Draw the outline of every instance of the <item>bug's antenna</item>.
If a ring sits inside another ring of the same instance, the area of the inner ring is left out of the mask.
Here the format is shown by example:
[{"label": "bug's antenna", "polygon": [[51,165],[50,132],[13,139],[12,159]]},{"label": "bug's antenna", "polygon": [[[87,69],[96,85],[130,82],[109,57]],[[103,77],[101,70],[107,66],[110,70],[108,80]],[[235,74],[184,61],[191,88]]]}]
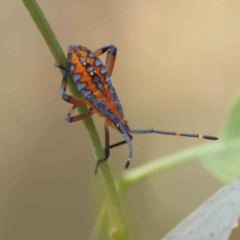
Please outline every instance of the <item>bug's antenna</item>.
[{"label": "bug's antenna", "polygon": [[133,151],[132,146],[131,140],[127,132],[123,132],[122,134],[125,140],[128,145],[129,149],[129,153],[128,158],[125,165],[125,169],[127,169],[129,167],[131,159],[132,159],[132,149]]},{"label": "bug's antenna", "polygon": [[140,128],[139,130],[135,129],[131,129],[130,131],[131,133],[140,134],[144,134],[153,133],[169,135],[177,136],[192,137],[197,138],[201,138],[211,140],[218,140],[218,138],[213,136],[203,135],[197,134],[181,133],[176,132],[166,131],[151,129],[141,130]]}]

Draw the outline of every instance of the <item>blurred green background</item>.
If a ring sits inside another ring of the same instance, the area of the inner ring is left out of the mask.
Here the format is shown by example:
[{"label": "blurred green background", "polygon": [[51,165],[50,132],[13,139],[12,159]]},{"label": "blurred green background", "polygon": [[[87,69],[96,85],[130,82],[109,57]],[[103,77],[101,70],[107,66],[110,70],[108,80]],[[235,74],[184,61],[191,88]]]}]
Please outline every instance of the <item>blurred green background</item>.
[{"label": "blurred green background", "polygon": [[[120,1],[106,0],[90,1],[62,0],[38,0],[40,5],[65,52],[69,44],[80,44],[94,50],[104,45],[112,43],[118,47],[118,53],[112,81],[123,106],[125,116],[131,128],[148,128],[217,135],[220,131],[233,97],[239,88],[240,70],[240,2],[235,0],[150,0],[124,0]],[[53,67],[54,60],[22,1],[4,1],[0,10],[0,27],[1,31],[0,46],[1,54],[0,61],[2,81],[0,99],[1,110],[0,127],[1,154],[0,169],[0,238],[4,240],[41,240],[88,239],[98,215],[103,199],[101,174],[94,175],[94,159],[86,132],[82,123],[68,124],[64,118],[71,106],[62,100],[59,93],[61,78],[58,70]],[[197,162],[191,162],[169,169],[135,185],[130,189],[123,202],[123,209],[132,234],[132,240],[159,239],[221,187],[223,184],[213,177]],[[179,150],[204,142],[204,140],[154,135],[136,135],[133,142],[134,152],[131,169],[144,163]],[[128,150],[126,145],[111,151],[109,163],[114,175],[118,177],[122,175]],[[102,140],[103,140],[103,119],[93,116]],[[122,140],[121,135],[113,130],[111,134],[111,142]]]}]

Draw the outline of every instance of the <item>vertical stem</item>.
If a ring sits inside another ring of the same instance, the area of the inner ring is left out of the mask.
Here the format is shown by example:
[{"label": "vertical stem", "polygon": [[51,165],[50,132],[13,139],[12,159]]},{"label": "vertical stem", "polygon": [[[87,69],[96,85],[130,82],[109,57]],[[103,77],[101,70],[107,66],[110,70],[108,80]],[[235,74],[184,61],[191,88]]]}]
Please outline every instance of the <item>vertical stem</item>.
[{"label": "vertical stem", "polygon": [[[108,224],[110,238],[116,240],[125,239],[129,239],[129,231],[121,211],[120,205],[117,193],[111,173],[107,162],[100,164],[99,167],[102,173],[107,196]],[[43,37],[49,48],[56,62],[60,65],[66,67],[66,57],[63,52],[63,51],[43,13],[41,9],[35,0],[22,0],[24,4],[28,10],[32,18],[36,24]],[[97,132],[95,126],[91,117],[83,121],[88,132],[91,143],[96,159],[102,158],[103,154],[103,150],[98,133]],[[81,97],[81,95],[75,87],[68,73],[68,87],[73,96]],[[87,111],[87,106],[78,107],[79,112],[82,113]]]}]

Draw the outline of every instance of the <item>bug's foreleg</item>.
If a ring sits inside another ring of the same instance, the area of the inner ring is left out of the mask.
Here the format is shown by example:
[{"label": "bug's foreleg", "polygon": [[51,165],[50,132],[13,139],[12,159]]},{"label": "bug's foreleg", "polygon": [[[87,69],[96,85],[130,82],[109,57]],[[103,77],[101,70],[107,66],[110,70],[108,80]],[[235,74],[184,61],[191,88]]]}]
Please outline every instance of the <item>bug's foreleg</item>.
[{"label": "bug's foreleg", "polygon": [[105,65],[106,68],[108,72],[109,76],[111,76],[114,66],[117,53],[117,48],[113,45],[108,45],[106,46],[105,46],[99,49],[94,52],[96,56],[98,56],[106,52],[107,51],[108,51],[107,54]]},{"label": "bug's foreleg", "polygon": [[66,116],[66,118],[65,118],[68,122],[72,123],[70,122],[74,122],[78,121],[83,120],[91,116],[94,113],[91,110],[85,113],[74,116],[72,116],[74,111],[77,107],[77,105],[74,105],[70,110]]},{"label": "bug's foreleg", "polygon": [[[105,125],[105,150],[104,148],[105,152],[105,157],[104,157],[101,159],[97,161],[96,165],[95,174],[96,174],[98,169],[98,165],[102,162],[107,160],[109,157],[110,153],[110,149],[124,144],[129,143],[125,140],[121,141],[111,145],[109,145],[110,140],[109,139],[109,131],[108,126]],[[130,145],[131,143],[131,139],[133,138],[131,134],[127,133],[128,136],[130,140]],[[127,162],[125,168],[129,168],[128,167],[130,163],[130,161],[127,165]],[[132,150],[131,151],[132,153]]]},{"label": "bug's foreleg", "polygon": [[130,129],[130,132],[136,134],[144,134],[153,133],[169,135],[178,136],[191,137],[198,138],[202,138],[210,140],[218,140],[218,138],[213,136],[203,135],[197,134],[181,133],[176,132],[166,131],[151,129],[140,130],[134,129]]},{"label": "bug's foreleg", "polygon": [[99,164],[102,162],[106,161],[108,158],[110,154],[109,148],[110,150],[109,141],[109,129],[107,124],[105,123],[104,127],[105,139],[105,150],[104,148],[105,155],[104,157],[98,160],[97,159],[95,170],[95,174],[97,174]]},{"label": "bug's foreleg", "polygon": [[67,69],[62,66],[60,66],[56,64],[54,66],[63,70],[62,82],[61,84],[60,93],[62,97],[63,100],[69,103],[79,106],[81,106],[85,104],[85,99],[83,98],[79,98],[66,94],[67,82]]}]

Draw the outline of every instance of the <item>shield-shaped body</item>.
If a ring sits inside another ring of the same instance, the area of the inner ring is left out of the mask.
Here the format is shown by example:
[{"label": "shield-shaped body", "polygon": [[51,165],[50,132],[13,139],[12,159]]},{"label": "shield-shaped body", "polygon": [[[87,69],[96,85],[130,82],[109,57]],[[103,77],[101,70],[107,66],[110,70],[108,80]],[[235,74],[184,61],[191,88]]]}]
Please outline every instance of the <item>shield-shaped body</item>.
[{"label": "shield-shaped body", "polygon": [[70,45],[68,48],[68,66],[70,73],[72,79],[76,87],[86,100],[86,102],[92,110],[102,117],[107,118],[108,124],[115,128],[118,123],[124,124],[124,117],[122,108],[115,90],[112,85],[111,80],[106,68],[103,64],[101,60],[90,50],[85,47],[77,45]]}]

